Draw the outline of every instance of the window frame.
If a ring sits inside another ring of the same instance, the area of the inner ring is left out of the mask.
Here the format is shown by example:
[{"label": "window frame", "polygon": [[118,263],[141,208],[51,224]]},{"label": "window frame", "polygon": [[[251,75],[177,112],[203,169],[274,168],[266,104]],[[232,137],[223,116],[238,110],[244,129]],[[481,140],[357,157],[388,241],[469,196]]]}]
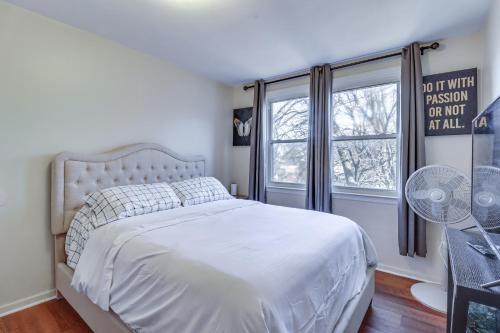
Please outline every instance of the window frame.
[{"label": "window frame", "polygon": [[[397,100],[396,102],[398,106],[396,118],[396,133],[392,134],[383,134],[356,136],[342,136],[334,137],[332,132],[330,140],[330,148],[332,151],[334,142],[345,142],[363,140],[377,140],[392,139],[396,140],[396,148],[397,152],[396,161],[396,182],[394,190],[390,190],[341,185],[335,185],[332,176],[331,185],[331,190],[332,196],[344,194],[351,195],[356,195],[380,197],[391,198],[397,198],[398,196],[400,186],[399,182],[400,168],[400,158],[399,154],[400,142],[400,113],[401,109],[400,80],[389,79],[387,80],[380,80],[375,83],[364,85],[355,85],[338,89],[332,89],[332,101],[334,94],[349,91],[395,84],[397,88]],[[330,125],[333,120],[334,114],[333,110],[334,106],[332,102],[331,116]],[[331,171],[333,176],[333,163],[330,164]],[[331,156],[330,157],[332,160],[333,156],[330,151]]]},{"label": "window frame", "polygon": [[[268,171],[266,177],[266,187],[271,188],[284,188],[302,190],[306,190],[306,184],[298,183],[274,181],[272,178],[274,162],[273,153],[273,144],[300,143],[308,143],[308,137],[301,139],[287,139],[283,140],[277,139],[273,139],[273,135],[272,126],[273,122],[272,109],[272,104],[275,103],[289,100],[306,98],[309,99],[308,95],[304,93],[291,93],[268,99],[266,103],[267,111],[266,123],[267,121],[266,132],[268,133],[266,143],[266,151],[267,160],[266,167]],[[306,166],[307,164],[307,151],[306,149]]]}]

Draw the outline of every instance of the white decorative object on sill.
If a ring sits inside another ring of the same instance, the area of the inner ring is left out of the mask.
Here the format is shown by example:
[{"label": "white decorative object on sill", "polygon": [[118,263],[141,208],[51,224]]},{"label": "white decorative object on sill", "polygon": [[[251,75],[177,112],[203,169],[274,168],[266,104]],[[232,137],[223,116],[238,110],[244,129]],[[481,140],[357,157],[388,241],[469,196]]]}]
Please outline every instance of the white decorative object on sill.
[{"label": "white decorative object on sill", "polygon": [[232,196],[236,196],[238,192],[237,189],[237,184],[233,183],[232,183],[230,187],[230,193]]}]

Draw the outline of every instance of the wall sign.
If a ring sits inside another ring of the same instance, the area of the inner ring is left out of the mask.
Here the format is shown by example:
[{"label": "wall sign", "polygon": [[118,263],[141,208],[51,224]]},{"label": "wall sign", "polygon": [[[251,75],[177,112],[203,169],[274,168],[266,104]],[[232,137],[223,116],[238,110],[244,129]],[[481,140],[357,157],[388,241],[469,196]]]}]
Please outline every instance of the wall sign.
[{"label": "wall sign", "polygon": [[423,77],[424,104],[425,114],[425,135],[429,136],[471,134],[472,125],[472,121],[477,114],[477,68],[469,69],[431,75]]}]

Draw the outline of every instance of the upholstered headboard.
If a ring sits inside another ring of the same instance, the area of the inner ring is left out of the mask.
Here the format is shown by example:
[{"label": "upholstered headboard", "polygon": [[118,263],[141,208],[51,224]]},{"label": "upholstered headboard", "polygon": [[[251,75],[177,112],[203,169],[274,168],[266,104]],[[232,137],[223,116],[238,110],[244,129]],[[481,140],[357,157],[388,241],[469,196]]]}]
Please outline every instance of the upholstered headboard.
[{"label": "upholstered headboard", "polygon": [[87,155],[68,153],[59,153],[52,164],[52,183],[51,226],[52,233],[57,237],[66,233],[75,214],[84,203],[83,199],[88,194],[103,188],[122,185],[177,181],[185,179],[200,177],[205,175],[205,159],[199,156],[185,157],[179,155],[162,146],[155,144],[136,144],[114,150],[107,153],[92,155]]}]

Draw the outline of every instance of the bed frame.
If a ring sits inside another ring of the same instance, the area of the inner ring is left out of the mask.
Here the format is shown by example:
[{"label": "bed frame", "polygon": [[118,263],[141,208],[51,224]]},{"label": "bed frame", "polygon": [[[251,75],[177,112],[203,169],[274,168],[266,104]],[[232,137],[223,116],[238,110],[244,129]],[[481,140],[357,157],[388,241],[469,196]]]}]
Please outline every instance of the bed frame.
[{"label": "bed frame", "polygon": [[[197,156],[187,157],[179,155],[166,148],[156,144],[136,144],[117,149],[107,153],[91,155],[64,153],[59,154],[52,163],[51,231],[54,236],[55,278],[55,284],[58,296],[66,299],[94,332],[131,332],[129,328],[115,313],[102,310],[84,295],[75,291],[70,285],[73,274],[73,270],[66,264],[66,257],[64,247],[65,237],[71,222],[75,214],[84,203],[83,198],[88,194],[103,188],[114,186],[162,182],[170,182],[199,177],[205,175],[205,161],[203,157]],[[367,310],[371,303],[374,292],[374,268],[368,268],[365,286],[362,291],[346,305],[333,333],[350,332],[357,332]]]}]

